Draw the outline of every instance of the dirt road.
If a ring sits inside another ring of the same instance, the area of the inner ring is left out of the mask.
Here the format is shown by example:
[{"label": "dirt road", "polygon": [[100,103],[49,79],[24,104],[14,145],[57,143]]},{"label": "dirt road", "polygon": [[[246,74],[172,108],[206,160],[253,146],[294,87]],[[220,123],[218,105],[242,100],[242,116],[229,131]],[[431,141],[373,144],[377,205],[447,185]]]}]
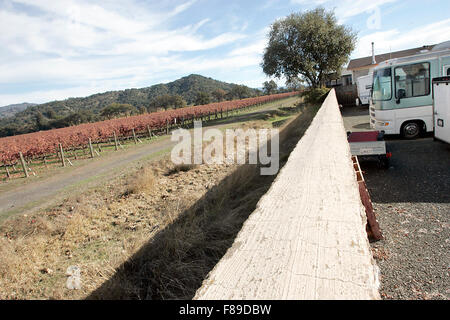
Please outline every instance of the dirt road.
[{"label": "dirt road", "polygon": [[52,176],[42,181],[36,181],[0,194],[0,220],[16,213],[23,213],[36,210],[60,200],[61,197],[76,191],[80,185],[92,186],[105,180],[112,177],[128,164],[140,159],[150,157],[164,151],[172,145],[169,139],[165,138],[164,139],[122,152],[118,152],[103,158],[98,158],[87,164],[76,168],[70,168],[64,173]]},{"label": "dirt road", "polygon": [[[0,222],[13,214],[28,213],[53,205],[61,200],[68,195],[73,195],[89,187],[93,187],[102,183],[121,173],[128,166],[140,160],[147,160],[152,158],[156,158],[163,153],[168,152],[175,143],[170,141],[170,138],[167,136],[150,143],[146,143],[137,147],[132,147],[125,151],[121,151],[114,154],[98,158],[79,167],[69,168],[61,174],[58,174],[22,185],[18,185],[13,189],[0,193]],[[228,126],[232,123],[249,120],[256,119],[263,113],[272,110],[288,105],[297,100],[295,97],[287,99],[261,106],[256,111],[234,117],[221,122],[213,127],[220,128]]]}]

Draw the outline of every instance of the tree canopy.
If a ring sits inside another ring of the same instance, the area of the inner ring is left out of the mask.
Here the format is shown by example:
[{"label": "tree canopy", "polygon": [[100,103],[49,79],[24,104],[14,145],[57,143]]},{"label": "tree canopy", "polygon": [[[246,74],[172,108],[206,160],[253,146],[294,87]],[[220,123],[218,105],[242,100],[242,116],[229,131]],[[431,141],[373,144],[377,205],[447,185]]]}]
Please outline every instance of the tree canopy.
[{"label": "tree canopy", "polygon": [[267,75],[279,78],[283,76],[288,80],[298,77],[306,80],[309,85],[315,88],[324,84],[329,74],[340,73],[340,69],[348,60],[356,42],[356,33],[349,28],[338,24],[334,12],[329,12],[322,8],[318,8],[304,13],[294,13],[272,24],[270,32],[268,45],[265,49],[262,65],[263,70]]}]

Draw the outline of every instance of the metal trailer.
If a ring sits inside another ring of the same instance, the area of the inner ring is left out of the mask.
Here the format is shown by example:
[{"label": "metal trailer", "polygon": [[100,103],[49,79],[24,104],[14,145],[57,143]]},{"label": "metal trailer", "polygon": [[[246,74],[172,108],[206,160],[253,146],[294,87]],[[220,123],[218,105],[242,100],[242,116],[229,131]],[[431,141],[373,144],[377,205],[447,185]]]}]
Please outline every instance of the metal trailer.
[{"label": "metal trailer", "polygon": [[369,131],[367,132],[347,132],[347,138],[350,146],[350,150],[352,155],[362,159],[367,158],[373,158],[377,159],[380,167],[388,169],[390,164],[390,158],[392,157],[392,153],[388,152],[384,138],[384,131]]},{"label": "metal trailer", "polygon": [[433,109],[434,135],[435,139],[440,140],[447,143],[450,143],[450,84],[450,75],[445,77],[439,77],[433,79],[433,92],[434,98]]}]

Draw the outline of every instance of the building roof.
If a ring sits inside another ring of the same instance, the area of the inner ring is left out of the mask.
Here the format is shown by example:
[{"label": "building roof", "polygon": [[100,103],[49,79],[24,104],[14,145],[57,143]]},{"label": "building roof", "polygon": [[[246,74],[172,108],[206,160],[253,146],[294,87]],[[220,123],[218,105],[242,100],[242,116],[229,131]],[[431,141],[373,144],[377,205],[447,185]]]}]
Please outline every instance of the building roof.
[{"label": "building roof", "polygon": [[[375,59],[377,64],[390,59],[399,58],[416,55],[423,52],[423,50],[427,50],[431,51],[435,45],[429,45],[416,48],[405,50],[388,53],[377,55],[376,54]],[[372,66],[372,56],[364,57],[363,58],[353,59],[349,62],[347,69],[351,70],[356,69]]]}]

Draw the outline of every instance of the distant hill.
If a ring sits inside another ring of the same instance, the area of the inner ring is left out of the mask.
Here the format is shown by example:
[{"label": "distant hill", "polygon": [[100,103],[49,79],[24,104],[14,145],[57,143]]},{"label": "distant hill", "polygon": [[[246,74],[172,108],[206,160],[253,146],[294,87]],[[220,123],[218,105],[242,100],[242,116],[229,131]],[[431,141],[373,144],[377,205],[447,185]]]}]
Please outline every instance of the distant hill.
[{"label": "distant hill", "polygon": [[24,110],[28,107],[30,106],[34,106],[37,104],[29,103],[23,103],[19,104],[13,104],[1,107],[0,108],[0,119],[3,118],[11,117],[20,112]]},{"label": "distant hill", "polygon": [[155,111],[149,107],[156,97],[164,95],[180,95],[189,106],[195,104],[199,92],[204,92],[210,95],[210,102],[218,101],[214,98],[213,92],[220,89],[227,95],[223,96],[226,100],[245,98],[263,94],[260,90],[216,80],[199,75],[192,74],[172,82],[164,84],[159,84],[144,88],[105,92],[81,98],[71,98],[61,101],[55,101],[29,107],[18,112],[12,117],[0,118],[0,136],[5,136],[26,133],[56,127],[60,127],[85,122],[90,122],[102,120],[101,113],[104,108],[114,103],[128,104],[140,110]]}]

